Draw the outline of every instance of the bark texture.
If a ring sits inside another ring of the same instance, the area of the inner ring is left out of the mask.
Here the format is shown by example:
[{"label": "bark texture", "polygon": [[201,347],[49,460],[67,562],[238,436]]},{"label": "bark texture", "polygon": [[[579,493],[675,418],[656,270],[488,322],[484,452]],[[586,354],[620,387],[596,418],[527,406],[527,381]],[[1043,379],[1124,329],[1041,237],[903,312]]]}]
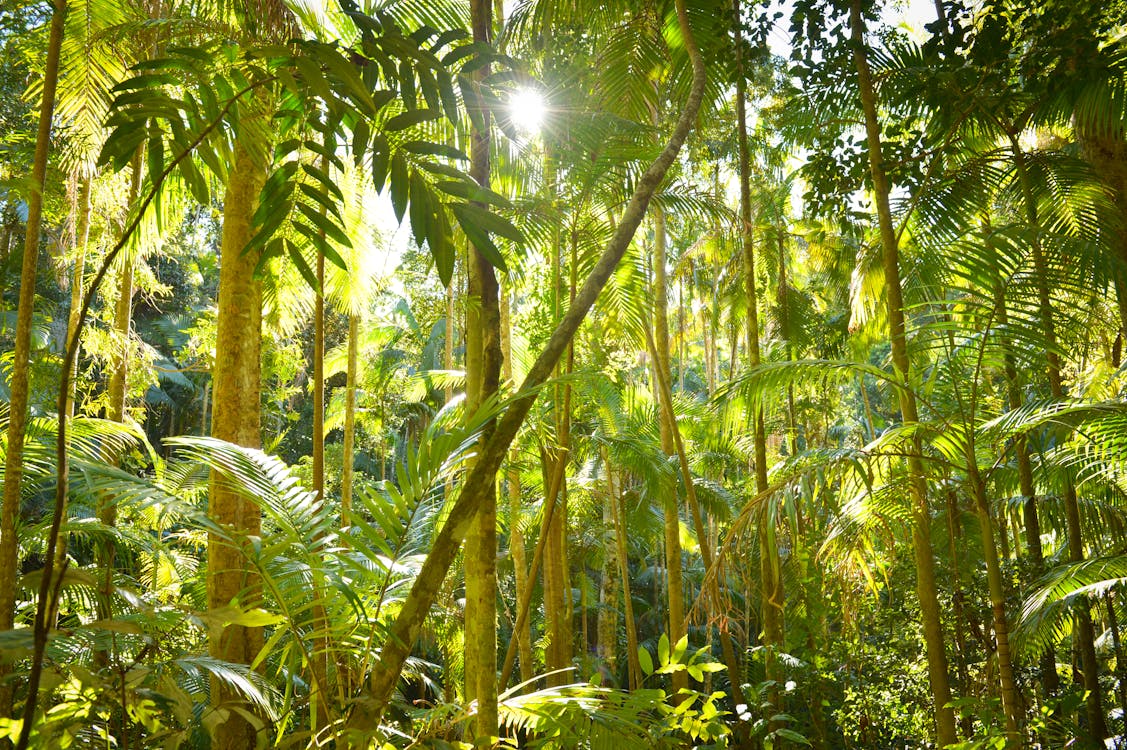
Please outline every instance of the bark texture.
[{"label": "bark texture", "polygon": [[[495,474],[485,487],[476,508],[465,545],[465,566],[466,588],[465,667],[467,699],[478,701],[474,735],[480,740],[498,735],[497,697],[497,607],[496,558],[497,550],[496,481]],[[466,329],[467,414],[472,414],[498,390],[501,365],[499,286],[494,269],[479,248],[471,246],[468,265],[468,291]],[[470,174],[479,185],[488,187],[490,180],[490,141],[488,113],[483,113],[484,122],[471,132],[471,155]],[[470,8],[474,42],[488,45],[492,39],[492,0],[471,0]],[[475,74],[479,81],[489,74],[489,66],[483,66]],[[491,430],[487,429],[481,440],[486,441]]]},{"label": "bark texture", "polygon": [[[244,147],[237,144],[233,166],[228,177],[223,217],[216,349],[217,353],[213,376],[212,436],[247,447],[260,446],[260,372],[262,296],[261,283],[254,278],[256,258],[242,252],[252,235],[251,221],[266,173]],[[208,605],[213,610],[236,604],[244,608],[258,605],[261,594],[257,580],[246,562],[246,540],[261,533],[261,515],[255,502],[228,488],[214,475],[209,497],[209,516],[224,528],[225,534],[210,534],[208,542]],[[240,697],[222,683],[212,679],[212,708],[227,712],[224,719],[215,723],[212,732],[212,750],[240,750],[255,747],[257,733],[265,728],[249,721],[245,713],[251,710]],[[215,627],[209,635],[210,656],[236,663],[251,664],[263,646],[263,629],[231,625]]]}]

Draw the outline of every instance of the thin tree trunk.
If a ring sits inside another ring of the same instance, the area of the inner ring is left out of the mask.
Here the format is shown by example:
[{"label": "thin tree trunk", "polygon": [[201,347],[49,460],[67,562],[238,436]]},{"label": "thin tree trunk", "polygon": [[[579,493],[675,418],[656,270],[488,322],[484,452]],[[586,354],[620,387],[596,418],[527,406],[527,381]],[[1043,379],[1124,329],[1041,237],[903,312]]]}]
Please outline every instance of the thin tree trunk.
[{"label": "thin tree trunk", "polygon": [[[478,739],[498,736],[497,691],[497,614],[496,555],[497,551],[496,478],[496,468],[477,505],[465,544],[466,612],[466,651],[467,699],[478,701],[474,733]],[[493,267],[478,248],[471,246],[469,255],[466,341],[467,415],[472,414],[498,390],[501,367],[499,288]],[[488,187],[490,180],[490,142],[488,112],[482,112],[483,126],[475,123],[471,137],[470,175],[481,186]],[[470,10],[474,42],[487,45],[492,41],[492,0],[471,0]],[[488,64],[475,72],[478,81],[490,73]],[[489,439],[486,435],[481,438],[483,444]]]},{"label": "thin tree trunk", "polygon": [[[534,580],[539,571],[549,545],[550,538],[547,529],[551,528],[560,492],[560,486],[563,482],[566,464],[559,461],[553,461],[548,458],[546,451],[542,451],[542,468],[545,483],[548,488],[545,499],[541,529],[526,580],[530,581]],[[533,592],[532,586],[527,586],[516,610],[515,631],[527,630],[527,620]],[[507,685],[515,660],[517,644],[515,640],[510,642],[507,648],[498,684]],[[548,592],[544,592],[545,602],[549,601]],[[546,660],[551,660],[550,650],[546,655]]]},{"label": "thin tree trunk", "polygon": [[[21,504],[21,482],[23,471],[23,452],[29,405],[29,369],[31,334],[38,262],[43,201],[60,56],[67,5],[66,0],[55,0],[47,45],[42,94],[31,177],[31,189],[27,197],[27,219],[9,388],[9,409],[2,508],[0,508],[0,632],[13,629],[18,569],[18,544],[16,526]],[[10,681],[4,680],[0,682],[0,716],[11,716],[12,690]],[[0,676],[10,673],[8,667],[0,667]]]},{"label": "thin tree trunk", "polygon": [[[518,465],[519,456],[516,451],[512,451],[509,458],[510,464],[506,478],[510,505],[510,548],[513,560],[515,580],[515,597],[518,602],[523,602],[530,593],[529,571],[527,565],[524,533],[521,528],[521,483]],[[502,343],[502,375],[506,382],[513,381],[511,301],[508,289],[503,289],[500,300],[501,339]],[[531,637],[528,625],[515,626],[514,638],[516,642],[520,661],[521,682],[526,683],[532,680],[535,674],[535,665],[532,654]],[[499,687],[503,689],[507,686],[500,682]]]},{"label": "thin tree trunk", "polygon": [[600,580],[597,637],[597,654],[609,672],[613,675],[617,673],[617,644],[619,577],[618,553],[614,531],[614,507],[612,501],[613,488],[610,476],[611,470],[608,458],[608,452],[604,446],[601,457],[606,478],[606,495],[602,510],[602,520],[603,562]]},{"label": "thin tree trunk", "polygon": [[496,473],[534,401],[535,390],[548,379],[586,315],[622,258],[646,212],[647,205],[680,151],[696,119],[703,98],[706,75],[704,64],[690,26],[684,0],[676,0],[678,22],[693,71],[690,93],[672,134],[660,154],[638,179],[635,189],[612,236],[566,314],[553,331],[541,353],[534,362],[508,410],[501,416],[476,463],[468,472],[458,498],[451,508],[394,622],[390,625],[378,665],[372,676],[369,687],[372,702],[364,712],[354,711],[350,717],[354,726],[361,728],[378,723],[395,687],[404,664],[446,574],[454,560],[467,531],[475,509],[493,485]]},{"label": "thin tree trunk", "polygon": [[[668,320],[668,294],[666,274],[666,233],[664,210],[658,205],[653,205],[654,231],[653,278],[653,366],[655,377],[655,390],[658,394],[660,436],[662,451],[665,456],[672,456],[675,451],[673,431],[675,423],[671,399],[667,401],[663,395],[670,380],[670,354]],[[663,510],[664,521],[665,561],[667,573],[668,632],[670,643],[675,645],[685,635],[684,612],[684,600],[679,505],[676,490],[666,494]],[[679,671],[673,674],[672,685],[675,693],[688,687],[687,672]],[[686,485],[692,478],[685,476]]]},{"label": "thin tree trunk", "polygon": [[[906,385],[898,390],[902,423],[908,428],[919,422],[915,397],[909,386],[910,364],[907,347],[900,276],[898,240],[889,203],[890,185],[884,166],[876,99],[865,46],[861,0],[850,0],[850,23],[854,57],[869,149],[869,158],[880,227],[892,361],[896,378]],[[917,588],[926,649],[938,744],[942,746],[956,742],[954,713],[949,706],[951,694],[930,533],[930,516],[919,437],[914,440],[908,458],[913,516],[913,540],[917,577]]]},{"label": "thin tree trunk", "polygon": [[[1036,492],[1027,441],[1023,434],[1015,439],[1014,449],[1020,492],[1024,499],[1022,509],[1027,551],[1032,564],[1032,573],[1035,578],[1040,577],[1044,570],[1044,558],[1041,537],[1041,530],[1036,503]],[[1005,349],[1004,360],[1004,369],[1007,385],[1007,395],[1009,410],[1015,411],[1023,406],[1023,402],[1015,358],[1010,342],[1006,340],[1002,343]],[[1054,696],[1059,692],[1060,687],[1056,664],[1055,650],[1049,647],[1040,656],[1041,683],[1047,697]],[[1008,323],[1003,290],[1000,285],[996,292],[999,325],[1004,331]]]},{"label": "thin tree trunk", "polygon": [[626,537],[625,509],[620,506],[621,486],[614,485],[614,473],[610,470],[608,462],[608,498],[612,515],[617,561],[622,582],[623,604],[627,650],[627,681],[629,690],[636,690],[641,686],[643,677],[640,666],[636,623],[634,616],[630,584],[627,537]]},{"label": "thin tree trunk", "polygon": [[[71,278],[70,305],[68,314],[67,335],[68,342],[80,334],[77,330],[80,308],[82,303],[85,271],[85,262],[88,249],[91,209],[91,197],[93,176],[84,176],[79,190],[75,236],[75,260]],[[75,390],[77,379],[77,357],[71,373],[71,384],[67,398],[66,415],[73,417],[75,408]]]},{"label": "thin tree trunk", "polygon": [[[686,500],[693,522],[705,569],[710,573],[706,575],[709,601],[715,609],[712,614],[718,618],[726,615],[720,611],[727,599],[718,570],[713,574],[714,559],[708,535],[704,525],[699,503],[686,451],[678,428],[667,371],[657,370],[658,389],[663,418],[662,428],[668,428],[678,460],[686,495]],[[742,688],[742,674],[733,642],[727,628],[721,627],[719,631],[723,659],[728,671],[733,702],[738,705],[745,704]],[[746,746],[750,739],[743,721],[737,725],[736,737],[740,747]],[[656,352],[655,343],[651,338],[648,342],[656,360],[661,358]],[[687,628],[687,622],[681,622],[682,635]]]},{"label": "thin tree trunk", "polygon": [[[325,386],[324,379],[325,339],[325,257],[318,251],[315,271],[318,288],[315,295],[313,351],[312,488],[317,505],[323,508],[325,501],[325,440]],[[328,634],[330,626],[324,604],[325,581],[315,572],[311,581],[314,600],[313,615],[314,628],[317,634],[311,658],[310,722],[312,731],[317,732],[329,725],[331,713],[330,704],[329,666],[331,646]],[[321,168],[327,175],[330,168],[329,159],[322,157]]]},{"label": "thin tree trunk", "polygon": [[[219,289],[216,359],[213,375],[213,437],[253,448],[260,446],[260,361],[262,290],[254,275],[257,259],[242,252],[252,235],[252,218],[266,172],[241,144],[236,144],[233,168],[229,174],[224,207]],[[208,604],[213,610],[228,606],[237,598],[242,607],[256,606],[261,598],[260,585],[244,557],[253,552],[243,549],[243,540],[260,534],[261,516],[255,502],[224,486],[218,476],[213,477],[209,499],[209,517],[231,535],[230,541],[215,532],[208,536]],[[209,650],[212,657],[239,664],[252,664],[263,645],[263,628],[230,625],[210,632]],[[241,750],[255,746],[257,730],[239,711],[230,711],[228,719],[212,726],[212,750]],[[212,706],[229,711],[228,705],[251,711],[239,694],[215,678],[211,687]]]},{"label": "thin tree trunk", "polygon": [[[967,663],[967,648],[965,631],[966,617],[963,606],[964,601],[959,572],[960,560],[957,536],[959,508],[955,491],[952,489],[946,492],[947,502],[947,515],[948,549],[952,563],[952,581],[953,593],[952,602],[954,617],[956,672],[960,687],[964,694],[971,694]],[[961,727],[964,737],[968,739],[973,736],[973,716],[967,715],[961,719]]]},{"label": "thin tree trunk", "polygon": [[349,322],[346,377],[342,469],[341,502],[341,527],[351,526],[352,501],[354,478],[356,415],[356,394],[358,375],[359,322],[360,316],[356,314],[349,314]]},{"label": "thin tree trunk", "polygon": [[1007,740],[1010,747],[1017,747],[1020,742],[1019,725],[1021,710],[1014,675],[1012,657],[1009,641],[1009,627],[1005,612],[1005,592],[998,553],[994,539],[994,526],[987,499],[985,485],[980,475],[976,462],[973,437],[967,439],[967,477],[978,515],[984,555],[987,568],[988,591],[992,610],[996,652],[999,672],[999,681]]},{"label": "thin tree trunk", "polygon": [[[747,310],[746,326],[749,368],[759,367],[761,360],[759,331],[755,249],[752,231],[750,188],[750,160],[747,131],[746,104],[746,88],[742,55],[742,36],[738,22],[741,17],[739,0],[734,0],[736,55],[736,120],[739,156],[740,228]],[[784,628],[783,607],[785,601],[777,543],[774,514],[768,510],[763,516],[758,531],[762,604],[763,643],[765,647],[765,677],[772,685],[766,690],[771,713],[780,713],[781,707],[778,686],[780,679],[776,656],[784,649]],[[768,487],[764,413],[760,406],[753,417],[753,444],[756,495],[764,493]],[[772,731],[781,725],[773,720],[770,724]]]}]

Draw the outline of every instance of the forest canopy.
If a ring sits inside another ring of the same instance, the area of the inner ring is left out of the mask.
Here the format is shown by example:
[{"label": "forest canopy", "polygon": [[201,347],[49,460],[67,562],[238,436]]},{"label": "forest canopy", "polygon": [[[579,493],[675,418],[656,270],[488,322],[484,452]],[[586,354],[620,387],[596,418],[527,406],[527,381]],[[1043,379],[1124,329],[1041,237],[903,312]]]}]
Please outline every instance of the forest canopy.
[{"label": "forest canopy", "polygon": [[1127,8],[1121,0],[940,0],[902,4],[855,0],[497,0],[0,0],[0,485],[0,745],[18,748],[927,748],[1127,747],[1127,546],[1127,78]]}]

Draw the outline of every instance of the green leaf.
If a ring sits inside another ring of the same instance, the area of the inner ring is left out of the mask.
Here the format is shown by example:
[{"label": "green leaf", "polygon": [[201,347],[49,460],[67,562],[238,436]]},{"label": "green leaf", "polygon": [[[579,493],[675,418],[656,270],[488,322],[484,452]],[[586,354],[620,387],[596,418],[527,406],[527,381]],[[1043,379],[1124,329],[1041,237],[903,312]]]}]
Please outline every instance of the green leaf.
[{"label": "green leaf", "polygon": [[339,202],[344,203],[345,201],[344,195],[336,184],[325,171],[314,165],[306,163],[302,163],[301,168],[306,174],[314,178],[324,187],[326,191],[334,196]]},{"label": "green leaf", "polygon": [[323,193],[317,190],[308,184],[303,183],[298,185],[298,190],[304,195],[316,203],[334,216],[339,220],[341,220],[340,206]]},{"label": "green leaf", "polygon": [[524,235],[510,221],[479,206],[467,203],[458,205],[463,206],[462,215],[485,231],[502,236],[514,242],[520,243],[524,241]]},{"label": "green leaf", "polygon": [[687,634],[682,636],[674,646],[671,656],[671,661],[676,662],[680,662],[686,651],[688,643]]},{"label": "green leaf", "polygon": [[502,254],[490,237],[474,220],[475,219],[464,211],[469,204],[453,203],[451,208],[463,231],[473,245],[491,265],[500,270],[506,271],[507,267]]},{"label": "green leaf", "polygon": [[654,668],[652,658],[648,651],[643,647],[639,647],[638,652],[640,667],[644,675],[649,676],[653,674]]},{"label": "green leaf", "polygon": [[372,138],[372,176],[375,189],[378,193],[382,193],[387,180],[390,161],[390,150],[386,136],[381,133],[375,133]]},{"label": "green leaf", "polygon": [[422,155],[436,155],[464,161],[468,161],[469,157],[461,150],[451,145],[419,140],[413,140],[402,143],[402,147],[409,152]]},{"label": "green leaf", "polygon": [[384,123],[384,129],[392,132],[406,129],[427,121],[433,120],[439,118],[439,113],[429,109],[418,109],[401,113],[390,118]]},{"label": "green leaf", "polygon": [[210,204],[210,196],[207,183],[205,179],[199,171],[191,157],[186,157],[180,161],[178,166],[185,183],[188,187],[196,201],[205,207]]},{"label": "green leaf", "polygon": [[428,227],[431,211],[430,188],[418,170],[412,170],[410,177],[410,219],[412,231],[417,243],[421,246],[428,236]]},{"label": "green leaf", "polygon": [[359,166],[363,162],[363,157],[368,148],[368,145],[371,134],[371,129],[366,118],[360,118],[356,123],[353,129],[353,137],[352,148],[355,166]]},{"label": "green leaf", "polygon": [[503,196],[487,188],[478,185],[469,178],[459,180],[444,180],[438,183],[437,187],[449,195],[471,201],[490,204],[502,208],[511,208],[511,203]]},{"label": "green leaf", "polygon": [[658,646],[658,662],[664,667],[670,663],[670,645],[668,635],[663,632],[659,639]]},{"label": "green leaf", "polygon": [[323,233],[315,229],[300,221],[295,221],[292,225],[294,229],[309,239],[311,243],[319,253],[343,270],[347,270],[345,262],[337,252],[335,248],[328,242]]},{"label": "green leaf", "polygon": [[409,191],[409,180],[407,164],[403,154],[397,151],[391,159],[390,178],[390,190],[393,209],[398,221],[402,222],[406,210]]},{"label": "green leaf", "polygon": [[297,207],[300,212],[304,215],[321,231],[328,237],[346,247],[352,247],[351,241],[345,232],[325,215],[316,210],[307,204],[303,203],[299,203]]},{"label": "green leaf", "polygon": [[793,730],[785,728],[781,728],[776,730],[775,731],[775,735],[780,738],[784,739],[807,746],[812,746],[810,742],[801,734]]},{"label": "green leaf", "polygon": [[455,254],[454,248],[451,238],[452,232],[443,203],[435,202],[433,218],[428,227],[427,240],[440,279],[445,287],[450,284],[453,273]]},{"label": "green leaf", "polygon": [[315,275],[301,254],[300,249],[292,243],[287,240],[286,245],[289,257],[293,262],[302,276],[313,290],[318,291],[320,286]]}]

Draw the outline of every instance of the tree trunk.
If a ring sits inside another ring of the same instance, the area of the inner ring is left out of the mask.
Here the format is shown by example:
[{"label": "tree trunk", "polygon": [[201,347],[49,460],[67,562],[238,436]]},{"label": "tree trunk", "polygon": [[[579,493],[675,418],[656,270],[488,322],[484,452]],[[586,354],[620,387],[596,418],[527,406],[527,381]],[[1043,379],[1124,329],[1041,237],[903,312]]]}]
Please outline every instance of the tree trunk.
[{"label": "tree trunk", "polygon": [[[252,218],[266,172],[241,144],[237,144],[227,185],[223,218],[215,367],[213,373],[213,437],[251,448],[260,446],[260,365],[262,290],[253,273],[258,259],[242,252],[252,235]],[[242,607],[256,606],[261,598],[260,585],[244,556],[253,553],[243,548],[246,538],[260,535],[261,517],[255,502],[225,487],[217,476],[213,476],[209,498],[209,516],[231,536],[230,541],[220,534],[210,533],[208,544],[208,601],[210,610],[230,606],[234,600]],[[210,689],[214,708],[230,712],[225,720],[216,723],[212,730],[212,750],[240,750],[256,746],[256,727],[239,712],[251,710],[234,691],[215,678]],[[263,628],[229,625],[209,633],[210,656],[234,663],[251,664],[263,646]]]},{"label": "tree trunk", "polygon": [[618,655],[617,650],[618,600],[620,584],[618,552],[614,530],[615,525],[612,482],[610,476],[611,469],[608,458],[608,453],[604,446],[602,453],[602,461],[606,479],[606,495],[602,510],[602,521],[603,563],[600,579],[597,636],[597,654],[611,675],[617,674]]},{"label": "tree trunk", "polygon": [[[498,736],[497,696],[496,479],[496,467],[475,510],[465,546],[466,607],[465,650],[468,700],[478,700],[474,733],[478,740]],[[499,290],[493,267],[478,248],[471,246],[468,267],[468,295],[466,317],[466,369],[467,383],[466,414],[471,415],[498,390],[501,366]],[[490,180],[490,142],[488,113],[483,113],[484,127],[475,126],[471,135],[471,156],[470,175],[481,186],[488,187]],[[492,0],[471,0],[470,8],[474,42],[488,45],[492,38]],[[489,74],[489,66],[484,66],[474,73],[479,81]]]},{"label": "tree trunk", "polygon": [[[657,385],[663,418],[662,427],[668,428],[678,460],[686,495],[686,500],[693,522],[707,576],[708,600],[715,609],[712,616],[723,618],[727,614],[719,612],[719,608],[727,601],[718,570],[712,575],[714,560],[708,534],[705,528],[687,455],[679,430],[673,407],[671,390],[667,370],[657,369]],[[719,632],[722,656],[728,671],[733,702],[738,705],[746,703],[742,691],[742,676],[740,666],[728,628],[721,627]],[[736,735],[738,746],[743,747],[750,741],[744,722],[737,724]],[[651,338],[650,347],[656,361],[661,359]],[[680,638],[686,629],[688,622],[682,621]]]},{"label": "tree trunk", "polygon": [[998,552],[994,538],[993,519],[989,509],[985,485],[980,475],[976,462],[973,437],[967,440],[966,456],[968,480],[978,516],[987,571],[989,597],[992,609],[996,651],[999,673],[999,682],[1008,746],[1016,748],[1020,744],[1019,725],[1021,711],[1018,692],[1015,681],[1009,639],[1009,627],[1005,612],[1005,593]]},{"label": "tree trunk", "polygon": [[[653,278],[653,361],[655,391],[657,395],[661,445],[664,456],[672,456],[675,451],[673,432],[675,423],[671,399],[667,401],[662,395],[670,381],[670,352],[668,322],[668,292],[666,274],[666,231],[664,210],[656,204],[653,208],[654,230]],[[684,612],[684,598],[680,536],[680,517],[676,488],[666,494],[663,510],[664,521],[665,561],[667,573],[668,630],[670,643],[675,644],[685,635]],[[673,674],[672,684],[674,692],[688,688],[687,672],[679,671]],[[685,477],[686,484],[690,483],[690,477]]]},{"label": "tree trunk", "polygon": [[342,471],[341,502],[341,527],[350,526],[354,477],[356,416],[356,395],[358,372],[359,314],[349,314],[349,323],[346,378]]},{"label": "tree trunk", "polygon": [[[9,381],[9,420],[6,449],[3,500],[0,510],[0,632],[13,629],[18,567],[18,541],[16,537],[16,524],[20,513],[23,448],[28,415],[30,346],[38,261],[43,201],[60,56],[67,5],[66,0],[56,0],[49,29],[43,84],[31,178],[31,190],[27,197],[27,216],[11,374]],[[0,685],[0,716],[11,716],[12,684],[4,680]],[[2,667],[0,676],[9,673],[8,667]]]},{"label": "tree trunk", "polygon": [[[570,385],[556,385],[553,389],[553,413],[557,431],[557,445],[543,454],[546,492],[545,506],[555,509],[549,521],[546,515],[540,533],[545,536],[543,575],[543,589],[547,642],[545,653],[545,669],[551,673],[547,680],[549,687],[569,682],[567,675],[557,672],[570,666],[571,649],[570,616],[566,606],[565,591],[567,575],[567,547],[566,470],[569,459],[570,407]],[[553,226],[550,264],[552,312],[552,319],[558,322],[563,316],[562,244],[560,226]],[[544,157],[544,182],[554,208],[559,211],[555,156],[547,148]],[[555,368],[558,375],[565,371],[573,351],[569,343],[564,366]]]},{"label": "tree trunk", "polygon": [[[864,28],[860,0],[850,0],[850,24],[860,97],[864,115],[869,152],[869,160],[880,227],[892,361],[895,377],[906,385],[898,390],[902,423],[909,428],[919,421],[914,393],[909,388],[910,365],[907,348],[899,265],[899,247],[889,203],[890,185],[884,168],[875,90],[872,81],[864,39]],[[917,593],[919,598],[935,717],[938,744],[942,746],[956,742],[954,714],[948,704],[951,700],[948,669],[938,597],[930,532],[930,513],[919,438],[914,440],[908,458],[911,497],[913,506],[913,540],[917,577]]]},{"label": "tree trunk", "polygon": [[[756,277],[756,263],[752,227],[750,192],[750,160],[747,131],[746,104],[746,88],[742,56],[742,37],[738,21],[741,17],[739,0],[734,0],[737,79],[736,83],[737,137],[739,154],[740,212],[740,228],[747,310],[746,329],[749,367],[754,368],[761,364]],[[783,605],[785,601],[777,543],[774,513],[764,512],[758,532],[762,602],[763,643],[765,647],[765,678],[773,684],[766,690],[772,713],[779,713],[781,709],[778,687],[780,676],[777,666],[777,655],[784,647]],[[763,409],[759,407],[753,417],[753,446],[756,495],[767,491],[766,438]],[[778,722],[771,722],[771,729],[779,728]]]},{"label": "tree trunk", "polygon": [[[68,342],[80,334],[77,330],[79,315],[83,297],[85,266],[89,237],[91,209],[91,192],[93,176],[81,177],[77,207],[77,219],[75,233],[75,259],[71,277],[70,306],[68,314],[67,337]],[[73,416],[75,408],[75,389],[77,381],[77,357],[71,373],[71,383],[68,395],[66,412],[68,416]]]},{"label": "tree trunk", "polygon": [[614,472],[610,470],[608,461],[608,499],[612,516],[617,562],[622,583],[623,605],[627,651],[627,682],[629,690],[636,690],[641,686],[643,677],[640,666],[636,623],[634,616],[630,584],[627,538],[625,528],[625,512],[619,502],[622,495],[622,486],[614,484]]},{"label": "tree trunk", "polygon": [[[513,561],[515,581],[515,597],[518,602],[524,602],[530,586],[524,534],[521,528],[521,483],[518,465],[519,456],[514,450],[510,455],[510,465],[506,478],[510,507],[510,548]],[[513,381],[512,354],[511,300],[508,289],[502,289],[500,301],[501,339],[502,345],[502,376],[507,383]],[[525,624],[515,628],[514,638],[516,642],[519,656],[522,684],[531,681],[535,674],[535,664],[533,659],[530,630]],[[508,686],[501,684],[501,690]]]},{"label": "tree trunk", "polygon": [[676,0],[678,23],[693,70],[692,84],[686,103],[668,142],[654,162],[643,172],[612,236],[566,314],[553,331],[506,412],[500,417],[477,462],[468,472],[459,495],[437,535],[414,583],[387,635],[378,665],[371,678],[370,687],[372,701],[369,710],[352,712],[352,725],[361,728],[378,723],[391,696],[409,652],[416,640],[433,601],[470,525],[474,510],[493,485],[496,473],[535,399],[535,390],[547,380],[585,317],[626,251],[644,215],[655,190],[676,158],[694,124],[703,98],[706,75],[704,64],[690,26],[684,0]]},{"label": "tree trunk", "polygon": [[[1022,509],[1027,553],[1031,561],[1033,577],[1039,578],[1044,571],[1044,558],[1041,537],[1041,530],[1036,503],[1036,492],[1026,436],[1022,435],[1015,439],[1014,448],[1020,492],[1023,498]],[[1015,357],[1010,343],[1007,339],[1003,342],[1008,405],[1011,412],[1021,408],[1023,404]],[[1054,696],[1060,691],[1059,678],[1056,667],[1056,656],[1054,648],[1048,648],[1040,657],[1041,684],[1047,697]],[[1008,323],[1003,290],[1000,285],[996,293],[999,326],[1004,330]]]},{"label": "tree trunk", "polygon": [[[316,263],[316,278],[318,287],[315,294],[313,356],[312,487],[317,505],[323,508],[325,501],[324,483],[325,479],[325,397],[324,370],[325,348],[325,257],[318,251]],[[329,666],[331,646],[329,636],[330,626],[324,604],[325,581],[317,571],[313,571],[311,582],[312,594],[314,598],[313,617],[314,629],[317,634],[311,654],[310,722],[313,732],[321,730],[330,723],[330,696],[332,692],[329,682]],[[329,159],[322,157],[321,168],[328,175],[330,168]]]},{"label": "tree trunk", "polygon": [[[956,673],[959,685],[964,694],[971,694],[967,662],[966,625],[967,620],[963,605],[964,598],[960,580],[959,568],[960,564],[958,532],[958,502],[955,490],[951,489],[946,492],[947,510],[948,551],[951,557],[952,569],[952,586],[953,590],[952,603],[954,618],[955,653],[956,661]],[[964,738],[970,739],[973,735],[973,716],[967,715],[959,719]]]}]

